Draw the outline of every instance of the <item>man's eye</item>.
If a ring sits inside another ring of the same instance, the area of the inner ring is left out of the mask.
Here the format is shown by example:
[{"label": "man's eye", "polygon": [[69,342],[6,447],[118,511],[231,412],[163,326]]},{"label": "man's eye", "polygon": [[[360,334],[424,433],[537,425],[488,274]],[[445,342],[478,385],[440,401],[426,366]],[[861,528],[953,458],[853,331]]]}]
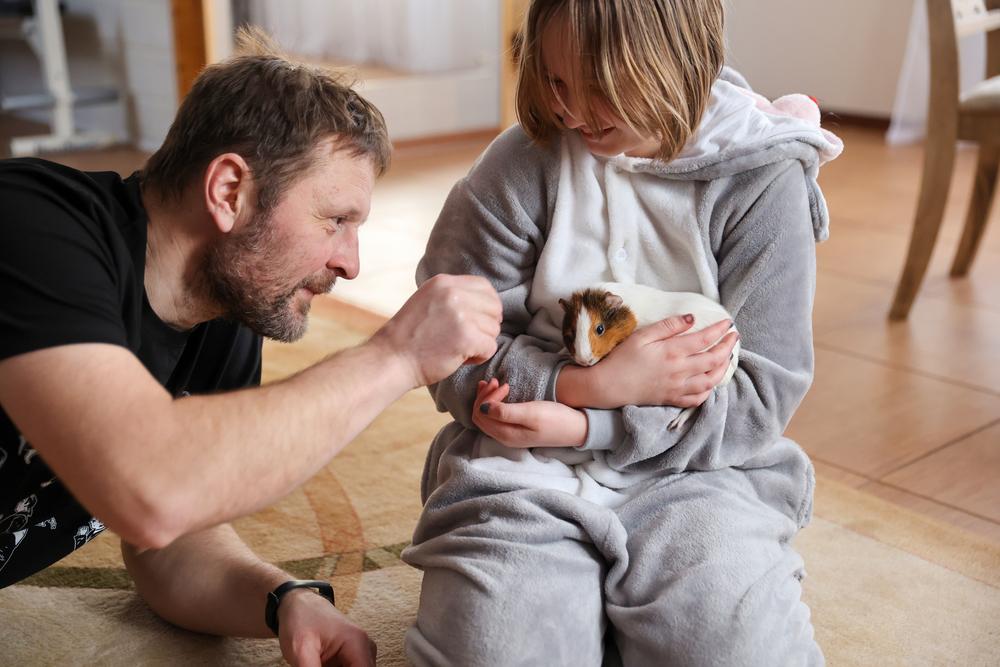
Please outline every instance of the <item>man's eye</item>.
[{"label": "man's eye", "polygon": [[598,336],[603,335],[604,331],[605,333],[605,328],[603,324],[598,324],[595,329],[595,331]]}]

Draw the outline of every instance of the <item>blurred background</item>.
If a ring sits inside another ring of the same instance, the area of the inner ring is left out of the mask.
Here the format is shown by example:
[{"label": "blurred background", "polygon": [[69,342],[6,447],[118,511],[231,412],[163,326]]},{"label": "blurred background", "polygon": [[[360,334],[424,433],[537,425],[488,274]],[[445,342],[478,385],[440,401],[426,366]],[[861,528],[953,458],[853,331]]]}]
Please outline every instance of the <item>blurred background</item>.
[{"label": "blurred background", "polygon": [[[990,205],[1000,155],[992,142],[1000,132],[985,113],[999,109],[1000,52],[992,46],[998,10],[980,0],[756,0],[727,2],[728,60],[765,96],[804,92],[820,101],[825,126],[846,140],[845,154],[820,174],[832,215],[831,240],[818,247],[818,289],[814,322],[817,357],[816,382],[788,431],[813,457],[820,474],[1000,542],[1000,290],[1000,244]],[[182,96],[201,67],[231,54],[234,29],[246,22],[264,27],[296,58],[348,69],[359,90],[383,111],[395,145],[393,169],[377,184],[370,221],[362,233],[362,275],[350,284],[338,285],[330,300],[348,306],[345,317],[390,316],[412,292],[414,269],[448,190],[498,132],[513,122],[511,40],[527,2],[517,0],[0,0],[0,155],[38,155],[84,169],[132,172],[163,139]],[[975,263],[963,272],[951,265],[951,255],[970,243],[966,222],[969,203],[979,212]],[[982,112],[975,123],[947,116],[972,94]],[[962,133],[972,126],[988,128],[975,136]]]},{"label": "blurred background", "polygon": [[[522,0],[146,0],[3,0],[0,4],[0,92],[5,113],[47,123],[45,66],[58,67],[58,52],[34,49],[31,35],[47,31],[34,12],[35,5],[56,5],[61,26],[76,127],[83,131],[108,133],[119,141],[150,151],[158,146],[171,122],[177,101],[200,66],[231,54],[234,27],[247,22],[265,27],[290,53],[309,61],[357,68],[360,88],[384,111],[395,139],[402,140],[494,128],[513,120],[501,112],[503,64],[508,45],[506,37],[526,3]],[[776,96],[788,91],[808,91],[830,111],[883,120],[891,117],[901,83],[907,106],[926,107],[926,82],[920,100],[919,79],[927,74],[927,65],[907,56],[907,47],[927,46],[917,21],[923,2],[846,0],[840,2],[761,0],[751,3],[728,2],[727,33],[730,61],[765,95]],[[976,57],[976,40],[968,40],[971,57]]]}]

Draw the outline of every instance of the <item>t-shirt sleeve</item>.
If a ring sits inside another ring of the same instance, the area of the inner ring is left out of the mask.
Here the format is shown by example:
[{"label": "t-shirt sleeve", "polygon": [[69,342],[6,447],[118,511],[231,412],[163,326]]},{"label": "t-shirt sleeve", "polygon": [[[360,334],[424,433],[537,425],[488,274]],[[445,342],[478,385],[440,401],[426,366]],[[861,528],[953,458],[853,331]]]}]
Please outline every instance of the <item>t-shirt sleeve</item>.
[{"label": "t-shirt sleeve", "polygon": [[114,222],[99,220],[100,208],[96,206],[88,211],[75,209],[44,185],[30,181],[5,179],[0,186],[0,360],[34,350],[75,343],[105,343],[127,346],[128,341],[122,315],[121,265],[117,262],[104,226]]}]

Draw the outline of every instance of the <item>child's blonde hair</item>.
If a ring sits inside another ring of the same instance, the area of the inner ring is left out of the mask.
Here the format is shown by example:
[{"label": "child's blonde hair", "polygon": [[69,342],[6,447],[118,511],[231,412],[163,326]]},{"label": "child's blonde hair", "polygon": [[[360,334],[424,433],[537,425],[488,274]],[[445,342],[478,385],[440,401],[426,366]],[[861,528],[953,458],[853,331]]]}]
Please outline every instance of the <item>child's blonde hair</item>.
[{"label": "child's blonde hair", "polygon": [[661,147],[657,157],[667,162],[678,154],[698,125],[724,61],[724,15],[722,0],[532,0],[525,18],[520,43],[520,61],[516,100],[518,119],[529,137],[544,143],[563,128],[548,102],[558,96],[546,73],[542,57],[542,34],[551,20],[565,21],[569,48],[580,57],[580,68],[566,84],[580,107],[583,121],[593,128],[600,127],[592,102],[596,95],[635,132],[660,139]]}]

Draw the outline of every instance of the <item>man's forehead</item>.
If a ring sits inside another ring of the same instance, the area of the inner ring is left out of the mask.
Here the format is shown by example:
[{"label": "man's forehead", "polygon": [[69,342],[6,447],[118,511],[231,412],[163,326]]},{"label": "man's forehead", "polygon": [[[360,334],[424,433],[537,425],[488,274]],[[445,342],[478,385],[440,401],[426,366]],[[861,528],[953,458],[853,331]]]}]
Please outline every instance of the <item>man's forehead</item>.
[{"label": "man's forehead", "polygon": [[370,158],[353,154],[347,151],[339,151],[317,163],[309,176],[305,179],[312,191],[313,197],[321,201],[335,199],[341,207],[350,207],[363,216],[367,215],[375,179],[374,165]]}]

